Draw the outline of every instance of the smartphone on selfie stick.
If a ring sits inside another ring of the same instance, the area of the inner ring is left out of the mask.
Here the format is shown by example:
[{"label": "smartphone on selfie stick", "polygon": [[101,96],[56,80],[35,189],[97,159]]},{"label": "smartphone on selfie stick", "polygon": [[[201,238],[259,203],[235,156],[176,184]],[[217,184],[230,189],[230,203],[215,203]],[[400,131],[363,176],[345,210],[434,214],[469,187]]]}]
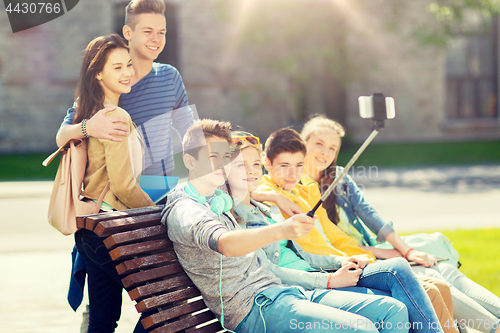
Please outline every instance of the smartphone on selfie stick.
[{"label": "smartphone on selfie stick", "polygon": [[345,175],[366,148],[373,140],[380,130],[384,128],[384,120],[395,118],[395,103],[393,97],[386,97],[381,93],[375,93],[370,96],[360,96],[358,99],[359,109],[361,118],[373,120],[372,132],[341,172],[335,179],[321,197],[321,198],[311,211],[307,213],[308,216],[313,217],[315,212],[328,196],[338,183]]}]

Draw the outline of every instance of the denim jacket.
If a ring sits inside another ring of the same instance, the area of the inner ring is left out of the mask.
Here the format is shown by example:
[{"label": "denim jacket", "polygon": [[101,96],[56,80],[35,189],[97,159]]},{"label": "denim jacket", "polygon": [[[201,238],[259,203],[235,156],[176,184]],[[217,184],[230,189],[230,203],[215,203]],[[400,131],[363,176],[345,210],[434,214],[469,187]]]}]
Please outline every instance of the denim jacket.
[{"label": "denim jacket", "polygon": [[[363,236],[366,245],[370,246],[374,246],[381,242],[385,242],[387,236],[390,232],[394,231],[392,222],[385,222],[364,197],[362,192],[352,178],[347,174],[337,185],[335,189],[337,196],[337,205],[344,210],[349,220],[349,223],[355,227]],[[344,168],[337,166],[337,176],[341,173]],[[375,234],[376,238],[372,235]]]},{"label": "denim jacket", "polygon": [[[271,270],[285,284],[302,286],[305,290],[326,289],[327,285],[328,275],[321,272],[311,272],[279,267],[279,263],[281,255],[280,242],[275,242],[266,246],[259,250],[264,252],[267,257],[272,263]],[[254,206],[250,206],[240,201],[235,202],[234,212],[238,219],[242,228],[256,228],[270,225],[270,222],[259,214],[259,210],[268,217],[278,222],[285,221],[278,207],[266,205],[250,199]],[[337,269],[341,267],[342,257],[318,255],[311,254],[304,251],[296,242],[291,240],[292,250],[301,258],[307,261],[309,265],[321,271],[328,270]]]}]

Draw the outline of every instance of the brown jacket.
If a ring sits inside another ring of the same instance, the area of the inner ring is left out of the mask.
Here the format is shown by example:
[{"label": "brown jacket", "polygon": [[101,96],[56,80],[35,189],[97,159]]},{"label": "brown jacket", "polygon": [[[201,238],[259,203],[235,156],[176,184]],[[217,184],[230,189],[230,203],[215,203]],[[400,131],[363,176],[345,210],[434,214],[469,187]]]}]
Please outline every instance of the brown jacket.
[{"label": "brown jacket", "polygon": [[90,137],[88,140],[88,159],[86,171],[84,179],[84,188],[82,195],[88,198],[97,200],[108,181],[110,181],[110,189],[103,200],[117,210],[150,206],[154,205],[154,203],[139,185],[139,175],[142,171],[143,151],[140,136],[128,113],[120,108],[106,114],[107,117],[113,117],[118,116],[127,119],[131,135],[125,136],[116,136],[123,138],[122,142],[114,142],[107,140]]}]

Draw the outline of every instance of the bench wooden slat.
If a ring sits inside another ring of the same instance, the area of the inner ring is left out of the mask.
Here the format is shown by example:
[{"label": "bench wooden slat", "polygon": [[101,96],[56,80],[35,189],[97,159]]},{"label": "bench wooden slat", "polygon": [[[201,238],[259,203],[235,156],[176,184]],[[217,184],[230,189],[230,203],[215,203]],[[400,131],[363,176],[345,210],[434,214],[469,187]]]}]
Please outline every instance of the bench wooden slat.
[{"label": "bench wooden slat", "polygon": [[173,245],[169,239],[165,238],[160,239],[132,244],[121,246],[114,249],[109,252],[110,255],[113,260],[121,260],[133,257],[142,254],[153,253],[158,252],[162,250],[166,250],[171,249]]},{"label": "bench wooden slat", "polygon": [[208,333],[221,332],[225,332],[225,331],[222,327],[219,321],[215,320],[214,321],[207,325],[205,325],[201,327],[195,327],[189,328],[184,331],[187,333]]},{"label": "bench wooden slat", "polygon": [[85,229],[85,226],[86,216],[77,216],[76,218],[77,228],[78,230],[83,229]]},{"label": "bench wooden slat", "polygon": [[[176,288],[187,286],[192,286],[193,290],[195,288],[192,282],[185,272],[184,274],[173,277],[167,280],[163,280],[152,283],[145,285],[139,286],[128,292],[131,300],[139,301],[147,297],[161,293],[171,289]],[[198,290],[197,296],[201,295]]]},{"label": "bench wooden slat", "polygon": [[85,224],[84,228],[88,230],[93,231],[98,223],[105,221],[116,219],[123,217],[133,217],[142,215],[147,214],[161,213],[163,206],[151,206],[149,207],[138,208],[118,211],[116,211],[99,213],[85,216]]},{"label": "bench wooden slat", "polygon": [[169,276],[178,273],[183,272],[181,265],[177,262],[169,265],[151,269],[131,274],[127,276],[121,280],[125,288],[130,288],[147,282],[151,282],[155,280]]},{"label": "bench wooden slat", "polygon": [[206,305],[204,303],[202,299],[192,302],[188,303],[184,303],[179,305],[160,312],[154,314],[146,318],[141,321],[144,327],[144,328],[148,329],[152,327],[160,325],[173,318],[175,318],[201,310],[206,309]]},{"label": "bench wooden slat", "polygon": [[[180,320],[169,323],[159,327],[151,331],[151,333],[172,333],[204,323],[211,320],[215,318],[215,316],[212,312],[207,309],[207,311],[191,315],[185,317]],[[149,317],[141,321],[146,329],[147,326],[143,323],[152,316]],[[164,311],[167,312],[171,309]]]},{"label": "bench wooden slat", "polygon": [[165,252],[156,254],[138,258],[134,259],[126,260],[115,267],[119,275],[129,274],[137,271],[145,269],[151,267],[155,265],[160,265],[177,259],[176,253],[173,250]]},{"label": "bench wooden slat", "polygon": [[104,240],[104,243],[109,250],[110,250],[117,246],[127,244],[138,241],[144,241],[149,240],[160,237],[164,238],[166,234],[166,227],[162,225],[154,225],[154,226],[113,234]]},{"label": "bench wooden slat", "polygon": [[140,215],[133,217],[125,217],[118,219],[102,221],[95,226],[94,231],[98,236],[102,237],[106,237],[112,234],[125,231],[133,230],[137,228],[147,227],[151,226],[158,225],[158,222],[161,218],[161,213],[155,213],[151,214]]},{"label": "bench wooden slat", "polygon": [[[197,297],[201,295],[200,291],[194,286],[178,290],[144,299],[139,302],[135,306],[138,312],[143,312],[152,310],[163,306],[167,304],[184,300],[186,301],[193,298]],[[173,316],[167,319],[169,319],[178,316]],[[206,309],[206,306],[202,307]]]}]

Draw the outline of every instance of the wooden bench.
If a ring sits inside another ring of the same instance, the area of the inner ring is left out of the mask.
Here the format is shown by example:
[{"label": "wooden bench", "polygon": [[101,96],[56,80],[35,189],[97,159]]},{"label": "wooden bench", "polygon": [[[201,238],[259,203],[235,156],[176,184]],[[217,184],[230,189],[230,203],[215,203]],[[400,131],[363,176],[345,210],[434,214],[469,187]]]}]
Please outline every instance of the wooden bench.
[{"label": "wooden bench", "polygon": [[90,230],[102,237],[107,237],[104,242],[112,258],[117,264],[116,268],[124,286],[132,300],[136,301],[136,308],[139,313],[148,312],[153,313],[141,321],[144,327],[151,332],[157,333],[184,332],[198,332],[209,333],[223,331],[222,327],[213,314],[206,306],[198,289],[180,266],[171,242],[167,236],[167,228],[160,223],[162,206],[154,206],[142,208],[77,217],[78,228]]}]

